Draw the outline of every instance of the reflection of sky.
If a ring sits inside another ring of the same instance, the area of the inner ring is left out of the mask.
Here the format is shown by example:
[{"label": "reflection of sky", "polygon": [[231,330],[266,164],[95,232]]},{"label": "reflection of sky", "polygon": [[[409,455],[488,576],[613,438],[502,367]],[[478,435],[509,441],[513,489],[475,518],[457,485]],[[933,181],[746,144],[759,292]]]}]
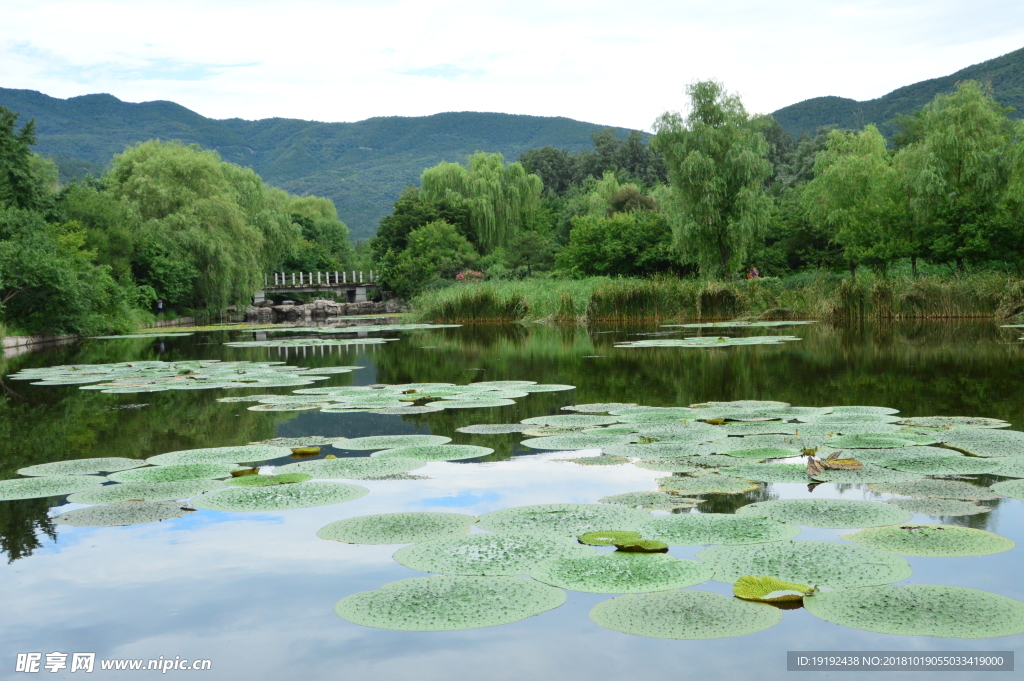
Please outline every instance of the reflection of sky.
[{"label": "reflection of sky", "polygon": [[[662,474],[631,466],[589,467],[554,461],[565,453],[543,453],[496,463],[431,463],[415,472],[426,480],[361,481],[372,493],[349,503],[281,512],[241,513],[198,512],[177,520],[124,528],[59,528],[59,539],[34,555],[0,569],[0,598],[6,614],[0,624],[0,652],[6,674],[16,652],[95,651],[100,658],[181,656],[213,659],[213,671],[203,678],[303,679],[372,678],[417,681],[460,678],[493,680],[634,678],[640,665],[647,679],[783,679],[786,650],[1007,650],[1024,645],[1024,635],[987,641],[888,636],[831,625],[801,610],[785,612],[781,625],[738,639],[679,641],[628,636],[599,628],[588,619],[589,609],[609,596],[569,592],[567,605],[537,617],[505,626],[460,632],[397,632],[359,627],[334,616],[331,606],[343,596],[420,574],[390,559],[397,546],[356,546],[317,539],[315,531],[329,522],[359,515],[410,510],[446,510],[477,514],[518,505],[563,502],[593,502],[606,495],[653,488]],[[909,558],[915,573],[907,582],[971,586],[1024,600],[1024,587],[1018,579],[1021,547],[1001,554],[967,558]],[[1023,543],[1024,504],[1007,500],[994,512],[988,527]],[[837,540],[844,531],[805,528],[799,539]],[[869,498],[861,488],[838,493],[823,484],[812,495]],[[803,485],[775,485],[786,497],[807,495]],[[728,595],[729,585],[710,582],[693,588]],[[690,558],[703,547],[675,547],[671,554]],[[921,678],[896,672],[886,679]]]}]

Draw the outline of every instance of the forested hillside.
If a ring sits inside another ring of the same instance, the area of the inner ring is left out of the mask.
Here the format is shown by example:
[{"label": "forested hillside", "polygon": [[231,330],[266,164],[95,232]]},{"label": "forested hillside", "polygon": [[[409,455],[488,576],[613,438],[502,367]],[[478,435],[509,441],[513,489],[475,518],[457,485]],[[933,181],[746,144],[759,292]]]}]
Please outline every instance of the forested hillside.
[{"label": "forested hillside", "polygon": [[891,122],[898,114],[908,114],[920,108],[932,100],[936,94],[952,92],[958,82],[972,80],[991,86],[993,97],[1003,105],[1017,109],[1010,117],[1018,118],[1024,115],[1024,48],[1008,54],[968,67],[947,76],[923,81],[900,88],[879,98],[862,102],[838,96],[817,97],[793,104],[773,112],[772,116],[796,139],[803,133],[813,134],[821,126],[834,125],[840,128],[859,129],[868,124],[876,124],[882,133],[888,136],[896,130]]},{"label": "forested hillside", "polygon": [[239,119],[217,120],[206,118],[180,105],[165,101],[128,103],[106,94],[88,95],[61,100],[31,90],[0,89],[0,105],[21,113],[21,120],[36,119],[37,152],[53,158],[65,181],[88,174],[97,175],[127,146],[152,139],[177,139],[218,151],[224,160],[254,169],[266,182],[298,195],[312,194],[331,198],[355,239],[370,237],[404,188],[417,180],[424,169],[443,161],[461,162],[477,151],[499,152],[511,159],[530,149],[550,145],[574,151],[591,148],[591,135],[603,126],[565,118],[467,112],[444,113],[422,117],[383,117],[352,123],[325,123],[279,118],[251,121]]}]

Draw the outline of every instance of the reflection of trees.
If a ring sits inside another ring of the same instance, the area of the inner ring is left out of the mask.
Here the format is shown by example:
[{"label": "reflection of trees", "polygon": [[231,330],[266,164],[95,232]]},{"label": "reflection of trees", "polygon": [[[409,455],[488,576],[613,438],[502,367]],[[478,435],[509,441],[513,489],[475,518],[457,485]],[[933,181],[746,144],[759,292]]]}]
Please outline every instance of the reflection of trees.
[{"label": "reflection of trees", "polygon": [[23,500],[0,502],[0,550],[7,555],[9,563],[26,556],[42,546],[39,535],[41,533],[56,541],[56,530],[46,511],[54,504],[54,499],[27,499]]}]

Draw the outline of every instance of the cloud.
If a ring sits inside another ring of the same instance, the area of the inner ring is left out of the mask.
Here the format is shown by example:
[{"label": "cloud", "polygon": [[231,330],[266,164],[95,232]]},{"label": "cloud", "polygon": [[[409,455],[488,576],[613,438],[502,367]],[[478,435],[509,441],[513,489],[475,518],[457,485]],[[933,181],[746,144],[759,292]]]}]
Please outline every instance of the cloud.
[{"label": "cloud", "polygon": [[462,76],[482,76],[485,72],[481,69],[468,69],[457,66],[453,64],[441,64],[437,65],[403,71],[398,73],[413,76],[423,76],[448,80],[454,80]]}]

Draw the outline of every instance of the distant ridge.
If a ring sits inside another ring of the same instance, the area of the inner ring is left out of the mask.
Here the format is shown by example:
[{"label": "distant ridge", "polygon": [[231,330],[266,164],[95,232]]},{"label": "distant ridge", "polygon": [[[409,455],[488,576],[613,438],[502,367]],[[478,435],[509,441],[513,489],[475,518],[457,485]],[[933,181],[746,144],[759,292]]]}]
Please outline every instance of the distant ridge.
[{"label": "distant ridge", "polygon": [[952,92],[960,80],[975,80],[989,84],[997,101],[1016,110],[1011,116],[1019,118],[1024,114],[1024,48],[960,70],[950,75],[923,81],[897,89],[879,98],[862,102],[837,96],[817,97],[781,108],[772,114],[795,139],[804,133],[814,134],[819,126],[834,125],[844,128],[859,128],[870,123],[878,125],[884,134],[891,134],[894,130],[890,122],[898,114],[906,114],[920,108],[933,99],[936,94]]},{"label": "distant ridge", "polygon": [[54,158],[66,178],[98,173],[127,146],[150,139],[178,139],[218,151],[225,160],[255,169],[269,184],[300,194],[315,194],[332,198],[355,239],[373,236],[380,218],[389,213],[394,200],[408,184],[418,182],[421,171],[443,160],[460,162],[476,151],[501,152],[511,161],[527,149],[548,145],[575,151],[591,148],[591,134],[605,126],[565,118],[473,112],[450,112],[421,117],[379,117],[353,123],[327,123],[278,118],[249,121],[240,119],[212,120],[171,101],[128,103],[106,93],[59,99],[32,90],[0,89],[0,104],[22,115],[21,122],[35,118],[38,132],[37,152]]}]

